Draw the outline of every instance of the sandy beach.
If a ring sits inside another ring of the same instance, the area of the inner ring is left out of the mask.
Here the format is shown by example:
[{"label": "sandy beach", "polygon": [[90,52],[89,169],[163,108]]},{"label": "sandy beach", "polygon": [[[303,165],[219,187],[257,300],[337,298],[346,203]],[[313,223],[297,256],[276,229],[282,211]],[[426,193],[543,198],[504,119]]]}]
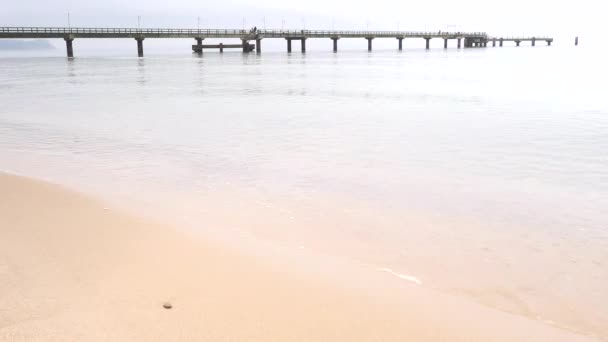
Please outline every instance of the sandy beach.
[{"label": "sandy beach", "polygon": [[[539,321],[510,314],[425,289],[414,284],[400,286],[401,295],[390,299],[334,285],[329,281],[282,269],[271,263],[181,232],[175,227],[157,224],[121,212],[85,195],[48,183],[0,173],[0,341],[419,341],[583,341],[592,339]],[[171,303],[172,309],[162,308],[165,303]]]}]

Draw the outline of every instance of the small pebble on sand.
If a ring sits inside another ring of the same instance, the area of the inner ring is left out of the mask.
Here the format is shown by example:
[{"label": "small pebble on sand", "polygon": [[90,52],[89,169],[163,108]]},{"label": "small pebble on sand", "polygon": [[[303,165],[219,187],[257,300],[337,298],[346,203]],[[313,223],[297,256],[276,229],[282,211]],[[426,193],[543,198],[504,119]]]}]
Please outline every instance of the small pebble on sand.
[{"label": "small pebble on sand", "polygon": [[171,303],[167,302],[163,304],[163,307],[166,309],[171,309],[172,307]]}]

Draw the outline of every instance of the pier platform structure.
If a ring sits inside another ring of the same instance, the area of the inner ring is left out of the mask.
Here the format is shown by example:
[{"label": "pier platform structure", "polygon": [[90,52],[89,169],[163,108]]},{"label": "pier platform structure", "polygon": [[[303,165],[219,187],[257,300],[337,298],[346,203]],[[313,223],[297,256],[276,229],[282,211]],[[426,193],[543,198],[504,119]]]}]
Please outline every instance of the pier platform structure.
[{"label": "pier platform structure", "polygon": [[[397,39],[397,49],[402,50],[405,39],[425,39],[426,49],[430,49],[430,39],[443,39],[443,48],[447,49],[450,41],[455,41],[456,48],[476,48],[487,47],[489,41],[494,46],[503,46],[504,42],[515,42],[518,47],[522,41],[530,41],[533,47],[537,41],[544,41],[550,46],[554,38],[546,37],[493,37],[484,32],[440,32],[386,31],[302,30],[268,30],[208,29],[124,28],[46,27],[0,27],[0,39],[44,39],[57,38],[65,40],[67,56],[70,58],[74,57],[73,41],[78,38],[91,39],[129,38],[137,41],[137,51],[139,58],[144,56],[144,40],[158,38],[187,38],[194,39],[196,44],[192,45],[192,52],[201,53],[206,49],[219,49],[221,53],[226,48],[239,48],[246,53],[254,51],[261,54],[263,39],[285,39],[287,52],[292,52],[292,46],[293,40],[299,42],[301,52],[306,52],[306,40],[316,38],[331,39],[334,53],[338,51],[338,43],[340,39],[365,39],[367,43],[367,50],[372,51],[374,39],[381,38]],[[239,39],[241,44],[217,44],[207,45],[203,44],[204,39]]]}]

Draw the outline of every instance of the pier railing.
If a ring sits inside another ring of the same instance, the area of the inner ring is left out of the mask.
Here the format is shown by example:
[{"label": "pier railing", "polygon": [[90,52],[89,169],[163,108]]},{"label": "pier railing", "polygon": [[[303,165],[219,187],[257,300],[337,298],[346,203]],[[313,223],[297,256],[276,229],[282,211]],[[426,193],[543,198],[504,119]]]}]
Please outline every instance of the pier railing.
[{"label": "pier railing", "polygon": [[258,30],[259,34],[265,37],[321,37],[389,37],[393,38],[404,37],[411,37],[415,38],[424,37],[463,37],[468,36],[483,37],[487,37],[487,33],[483,32],[445,32],[437,31],[433,32],[425,31],[377,31],[355,30]]},{"label": "pier railing", "polygon": [[156,34],[160,33],[175,34],[216,34],[220,33],[231,34],[248,34],[249,30],[217,29],[174,29],[152,28],[88,28],[76,27],[72,28],[68,27],[0,27],[0,32],[5,33],[62,33],[66,34],[77,33],[82,33],[93,34],[97,33],[102,34],[114,33],[121,34]]},{"label": "pier railing", "polygon": [[516,40],[523,41],[527,41],[534,40],[541,41],[546,40],[550,40],[554,39],[552,37],[544,36],[502,36],[500,37],[489,37],[488,40],[491,41],[495,40],[497,41],[501,40],[506,41],[518,41]]},{"label": "pier railing", "polygon": [[[125,36],[134,35],[165,36],[181,36],[222,37],[240,37],[249,35],[253,32],[250,30],[228,29],[184,29],[162,28],[103,28],[63,27],[0,27],[0,33],[4,34],[39,35],[43,36],[56,35],[74,35],[99,36],[101,37],[110,35]],[[324,37],[429,37],[437,38],[462,37],[468,36],[481,37],[487,37],[486,32],[444,32],[438,31],[432,32],[426,31],[376,31],[354,30],[287,30],[271,29],[267,30],[261,29],[254,32],[261,37],[272,37],[276,38],[301,37],[319,38]]]}]

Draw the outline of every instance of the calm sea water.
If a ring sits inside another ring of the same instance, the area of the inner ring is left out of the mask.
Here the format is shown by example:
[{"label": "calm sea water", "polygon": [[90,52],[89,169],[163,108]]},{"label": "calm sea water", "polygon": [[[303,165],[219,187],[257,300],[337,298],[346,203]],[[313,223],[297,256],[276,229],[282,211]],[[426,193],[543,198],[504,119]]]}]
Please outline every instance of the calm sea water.
[{"label": "calm sea water", "polygon": [[400,279],[468,298],[496,308],[608,339],[608,162],[608,104],[603,83],[608,77],[601,55],[584,47],[538,47],[453,50],[360,51],[292,53],[266,52],[261,55],[235,53],[208,53],[203,56],[154,54],[145,58],[88,56],[69,60],[62,57],[19,57],[15,52],[0,57],[0,169],[46,179],[84,191],[153,217],[173,221],[208,234],[243,234],[287,248],[305,249],[319,256],[335,257],[373,270],[390,269],[373,275],[404,275]]}]

